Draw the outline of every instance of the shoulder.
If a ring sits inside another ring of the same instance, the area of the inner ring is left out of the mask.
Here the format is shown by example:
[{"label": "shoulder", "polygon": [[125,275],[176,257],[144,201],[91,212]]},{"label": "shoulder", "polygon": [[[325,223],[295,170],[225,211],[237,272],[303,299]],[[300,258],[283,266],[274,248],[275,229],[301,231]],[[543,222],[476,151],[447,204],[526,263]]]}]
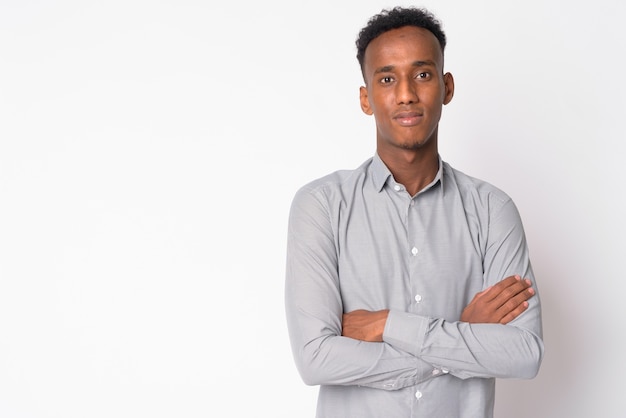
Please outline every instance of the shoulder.
[{"label": "shoulder", "polygon": [[311,197],[324,198],[328,199],[338,195],[342,195],[345,190],[354,189],[358,184],[362,184],[368,176],[368,170],[372,161],[371,157],[355,169],[345,170],[338,170],[319,178],[313,180],[299,188],[295,195],[294,200],[310,198]]},{"label": "shoulder", "polygon": [[489,182],[469,175],[461,171],[454,168],[449,164],[444,162],[444,188],[448,191],[457,193],[463,202],[466,211],[473,211],[482,212],[488,214],[490,218],[497,216],[503,211],[507,212],[511,211],[515,213],[517,209],[511,197],[503,190]]},{"label": "shoulder", "polygon": [[458,188],[459,192],[466,195],[473,195],[477,197],[487,198],[502,202],[503,203],[511,200],[510,196],[500,188],[484,180],[474,177],[454,168],[449,164],[444,161],[444,180],[452,184],[452,186]]},{"label": "shoulder", "polygon": [[368,168],[371,162],[371,158],[354,170],[338,170],[309,182],[297,190],[291,204],[290,213],[290,223],[294,225],[313,224],[318,226],[325,225],[337,216],[345,202],[347,196],[353,195],[356,189],[366,182],[368,175]]}]

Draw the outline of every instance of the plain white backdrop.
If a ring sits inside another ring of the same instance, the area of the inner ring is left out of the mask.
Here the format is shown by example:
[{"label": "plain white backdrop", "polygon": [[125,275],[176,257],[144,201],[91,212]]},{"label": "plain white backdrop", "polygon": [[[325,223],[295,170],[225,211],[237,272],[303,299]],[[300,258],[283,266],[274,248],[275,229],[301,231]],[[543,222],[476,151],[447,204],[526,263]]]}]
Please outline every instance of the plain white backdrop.
[{"label": "plain white backdrop", "polygon": [[[336,169],[355,167],[374,153],[374,121],[360,112],[357,89],[362,84],[353,41],[368,18],[383,8],[412,3],[365,0],[301,2],[281,0],[236,2],[119,0],[105,1],[0,1],[0,418],[313,417],[317,388],[303,385],[293,365],[284,318],[283,292],[287,214],[293,194],[302,184]],[[625,372],[624,213],[626,86],[624,7],[619,1],[429,1],[415,4],[430,8],[442,21],[449,40],[445,66],[456,78],[456,94],[440,121],[441,156],[458,169],[497,185],[513,197],[522,214],[543,303],[546,356],[538,378],[528,381],[498,381],[496,408],[499,418],[618,418],[626,409],[622,386]]]}]

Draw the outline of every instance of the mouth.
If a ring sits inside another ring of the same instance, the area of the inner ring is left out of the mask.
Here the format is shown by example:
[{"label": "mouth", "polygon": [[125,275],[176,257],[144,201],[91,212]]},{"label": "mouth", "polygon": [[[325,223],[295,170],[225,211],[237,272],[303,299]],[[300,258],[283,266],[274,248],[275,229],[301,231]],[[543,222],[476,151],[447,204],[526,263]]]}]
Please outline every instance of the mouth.
[{"label": "mouth", "polygon": [[417,112],[408,111],[404,112],[400,112],[394,115],[393,119],[401,126],[414,126],[420,123],[423,117],[423,115]]}]

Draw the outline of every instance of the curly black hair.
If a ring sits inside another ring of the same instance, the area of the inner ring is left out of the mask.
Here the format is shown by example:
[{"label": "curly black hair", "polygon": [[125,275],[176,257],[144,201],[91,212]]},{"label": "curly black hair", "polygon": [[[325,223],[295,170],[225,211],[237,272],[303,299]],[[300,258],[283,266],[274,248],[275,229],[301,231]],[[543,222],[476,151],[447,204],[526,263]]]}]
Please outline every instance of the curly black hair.
[{"label": "curly black hair", "polygon": [[409,26],[416,26],[430,31],[437,39],[443,52],[446,45],[446,36],[442,29],[441,24],[437,18],[429,11],[423,8],[407,7],[397,7],[390,9],[383,9],[379,14],[375,15],[369,20],[367,24],[360,32],[356,41],[357,53],[357,59],[363,72],[364,58],[366,49],[370,42],[382,34],[393,29]]}]

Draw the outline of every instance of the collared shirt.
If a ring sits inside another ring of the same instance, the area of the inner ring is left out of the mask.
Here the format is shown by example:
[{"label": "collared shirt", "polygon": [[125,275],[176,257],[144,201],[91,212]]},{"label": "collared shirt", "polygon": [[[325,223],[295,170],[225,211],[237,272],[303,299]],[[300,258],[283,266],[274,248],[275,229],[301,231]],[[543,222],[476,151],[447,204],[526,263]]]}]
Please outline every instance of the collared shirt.
[{"label": "collared shirt", "polygon": [[[541,315],[539,294],[529,300],[529,308],[509,324],[472,324],[459,321],[462,311],[477,293],[507,277],[516,274],[530,279],[537,291],[521,220],[517,209],[510,197],[492,185],[464,174],[440,159],[438,172],[433,182],[414,196],[410,196],[402,184],[397,183],[379,156],[375,155],[355,170],[339,171],[312,182],[300,189],[294,197],[289,218],[285,298],[288,329],[296,365],[306,385],[320,385],[316,417],[359,418],[399,417],[476,418],[493,416],[495,378],[532,378],[537,374],[543,354]],[[382,342],[365,342],[341,336],[343,312],[390,309]]]}]

